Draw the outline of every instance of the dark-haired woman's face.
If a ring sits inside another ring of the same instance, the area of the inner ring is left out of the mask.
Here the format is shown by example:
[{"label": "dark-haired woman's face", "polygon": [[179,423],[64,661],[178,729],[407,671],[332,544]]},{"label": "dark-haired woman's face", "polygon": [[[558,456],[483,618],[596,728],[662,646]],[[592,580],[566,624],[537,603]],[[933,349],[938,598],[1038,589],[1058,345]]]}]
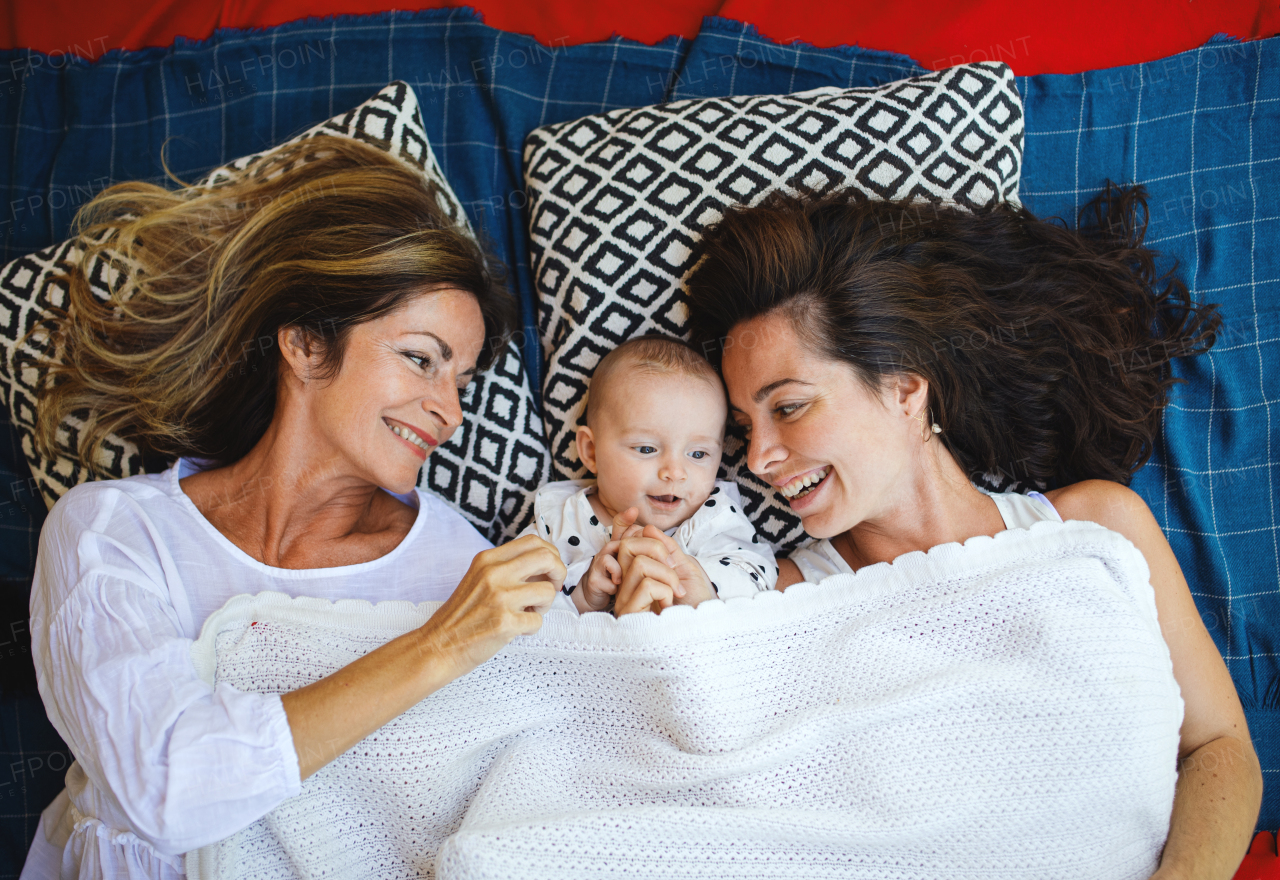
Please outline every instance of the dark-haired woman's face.
[{"label": "dark-haired woman's face", "polygon": [[730,418],[749,431],[748,467],[786,497],[809,535],[830,538],[885,512],[895,482],[902,480],[910,465],[906,421],[890,404],[895,393],[890,390],[878,395],[867,389],[850,365],[812,352],[796,333],[789,318],[774,312],[737,325],[730,333],[722,363],[730,402]]},{"label": "dark-haired woman's face", "polygon": [[484,342],[484,320],[474,296],[461,290],[443,289],[415,297],[397,311],[352,327],[338,374],[314,392],[315,431],[353,465],[365,480],[397,492],[410,491],[428,454],[449,438],[463,420],[459,394],[471,379]]}]

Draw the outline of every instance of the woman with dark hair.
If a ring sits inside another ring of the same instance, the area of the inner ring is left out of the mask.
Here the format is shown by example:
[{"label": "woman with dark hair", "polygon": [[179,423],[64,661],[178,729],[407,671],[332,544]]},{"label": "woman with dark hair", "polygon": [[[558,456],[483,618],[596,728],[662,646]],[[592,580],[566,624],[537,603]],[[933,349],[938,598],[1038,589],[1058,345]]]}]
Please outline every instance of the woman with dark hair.
[{"label": "woman with dark hair", "polygon": [[[236,833],[299,791],[301,781],[431,693],[485,661],[516,635],[537,631],[565,575],[556,548],[533,535],[494,549],[463,517],[414,485],[426,457],[462,423],[459,393],[494,354],[485,341],[506,338],[514,310],[475,243],[447,224],[422,176],[386,153],[347,139],[323,137],[282,149],[220,186],[173,192],[142,183],[121,184],[101,194],[80,217],[90,248],[68,274],[69,308],[41,330],[66,364],[49,368],[39,413],[40,440],[49,448],[67,413],[85,416],[79,451],[88,467],[98,440],[112,431],[136,440],[144,455],[178,458],[164,473],[78,485],[54,506],[42,531],[31,602],[33,655],[48,716],[76,756],[63,793],[44,811],[23,877],[180,878],[184,853]],[[444,601],[425,625],[383,645],[320,681],[285,694],[244,693],[200,679],[189,653],[205,619],[234,595],[264,591],[337,599]],[[84,273],[102,246],[119,253],[120,280],[109,302],[95,300]]]},{"label": "woman with dark hair", "polygon": [[[812,539],[783,563],[778,588],[896,559],[906,553],[1045,521],[1090,520],[1127,537],[1148,562],[1158,618],[1185,704],[1173,814],[1157,877],[1229,878],[1245,853],[1261,801],[1261,772],[1231,678],[1200,618],[1174,555],[1149,509],[1127,483],[1151,453],[1171,384],[1170,360],[1207,350],[1220,320],[1213,307],[1197,305],[1173,274],[1157,278],[1154,253],[1142,245],[1146,206],[1141,190],[1108,189],[1086,209],[1093,222],[1078,234],[1008,205],[982,211],[877,202],[851,192],[815,199],[774,196],[756,208],[731,210],[703,241],[704,258],[689,285],[693,342],[722,367],[734,421],[747,433],[747,466],[786,496]],[[989,493],[970,481],[985,472],[1011,473],[1044,493]]]}]

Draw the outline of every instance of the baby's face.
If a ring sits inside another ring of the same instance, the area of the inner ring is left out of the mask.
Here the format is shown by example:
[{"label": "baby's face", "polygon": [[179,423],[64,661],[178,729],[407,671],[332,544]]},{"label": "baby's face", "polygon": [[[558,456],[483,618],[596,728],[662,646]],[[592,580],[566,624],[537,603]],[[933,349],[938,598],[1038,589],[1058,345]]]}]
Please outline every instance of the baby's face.
[{"label": "baby's face", "polygon": [[638,372],[633,376],[616,376],[609,384],[610,400],[590,402],[600,413],[587,444],[579,443],[585,464],[596,474],[598,499],[613,516],[633,506],[639,508],[638,524],[652,524],[665,531],[687,520],[711,495],[721,457],[727,406],[722,389],[707,380],[683,375]]}]

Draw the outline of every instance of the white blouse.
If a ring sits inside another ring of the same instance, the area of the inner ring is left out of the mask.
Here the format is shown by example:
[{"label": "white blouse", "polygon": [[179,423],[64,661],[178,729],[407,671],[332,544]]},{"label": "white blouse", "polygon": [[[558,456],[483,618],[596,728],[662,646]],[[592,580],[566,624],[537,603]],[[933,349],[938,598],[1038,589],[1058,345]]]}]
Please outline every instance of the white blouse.
[{"label": "white blouse", "polygon": [[83,484],[72,489],[52,508],[41,533],[31,599],[32,650],[40,692],[50,719],[77,758],[66,774],[66,788],[43,813],[21,878],[173,878],[184,876],[183,853],[228,837],[300,791],[299,765],[280,695],[241,692],[223,683],[211,688],[197,674],[189,652],[206,618],[234,595],[270,591],[334,599],[441,601],[454,591],[476,553],[492,546],[466,520],[436,497],[419,490],[400,497],[419,510],[406,538],[386,556],[357,565],[301,570],[274,568],[249,557],[216,529],[183,492],[178,481],[198,469],[184,459],[162,474]]}]

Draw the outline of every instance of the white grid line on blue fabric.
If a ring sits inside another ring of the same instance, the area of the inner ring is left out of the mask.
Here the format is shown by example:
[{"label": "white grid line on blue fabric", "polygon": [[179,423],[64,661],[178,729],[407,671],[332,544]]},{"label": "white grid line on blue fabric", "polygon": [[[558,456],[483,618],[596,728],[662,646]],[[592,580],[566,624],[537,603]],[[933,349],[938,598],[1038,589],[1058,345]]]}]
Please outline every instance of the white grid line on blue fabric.
[{"label": "white grid line on blue fabric", "polygon": [[1133,166],[1132,181],[1138,181],[1138,149],[1141,118],[1141,111],[1145,80],[1142,65],[1138,65],[1139,81],[1139,86],[1136,104],[1135,116],[1133,122]]},{"label": "white grid line on blue fabric", "polygon": [[790,76],[787,89],[786,94],[790,94],[796,91],[795,86],[795,79],[799,68],[802,55],[799,47],[793,47],[795,52],[795,57]]},{"label": "white grid line on blue fabric", "polygon": [[[25,754],[26,750],[22,740],[21,705],[15,702],[13,706],[15,713],[15,723],[14,727],[18,749],[20,754]],[[29,802],[28,785],[22,785],[22,808],[25,814],[31,815],[32,811]]]},{"label": "white grid line on blue fabric", "polygon": [[[499,76],[498,67],[499,49],[504,33],[499,31],[495,37],[493,51],[490,60],[491,79],[490,84],[490,95],[495,94]],[[494,149],[492,154],[493,158],[491,166],[491,185],[499,179],[499,173],[505,150]],[[473,216],[472,221],[478,228],[479,224]],[[489,215],[485,214],[486,220]]]},{"label": "white grid line on blue fabric", "polygon": [[[1081,191],[1078,187],[1077,189],[1032,191],[1024,194],[1030,196],[1074,195],[1078,197]],[[1211,173],[1239,168],[1248,167],[1249,163],[1232,163],[1229,164],[1197,169],[1199,173]],[[1193,172],[1187,171],[1182,171],[1159,176],[1144,178],[1141,182],[1145,184],[1187,176]],[[1256,160],[1253,164],[1262,164],[1280,161],[1280,156]]]},{"label": "white grid line on blue fabric", "polygon": [[[219,163],[220,165],[226,162],[227,152],[227,129],[226,120],[227,106],[228,102],[224,100],[219,102],[220,128],[221,134],[220,138],[219,157]],[[222,47],[220,41],[213,46],[213,68],[215,72],[218,66],[217,61],[219,49]]]},{"label": "white grid line on blue fabric", "polygon": [[621,41],[617,39],[614,43],[610,64],[599,108],[599,112],[605,112],[608,108],[608,98],[611,87]]},{"label": "white grid line on blue fabric", "polygon": [[[1259,338],[1252,342],[1227,346],[1215,345],[1214,349],[1216,353],[1221,353],[1242,350],[1242,349],[1259,347],[1264,344],[1270,344],[1280,342],[1280,336],[1272,336],[1265,338]],[[1267,403],[1274,403],[1272,400]]]},{"label": "white grid line on blue fabric", "polygon": [[[279,93],[279,85],[277,65],[273,63],[272,68],[271,120],[271,143],[277,143],[277,100]],[[276,49],[278,33],[273,31],[271,45],[272,58],[276,57]]]},{"label": "white grid line on blue fabric", "polygon": [[[1232,530],[1216,531],[1187,528],[1171,527],[1165,530],[1171,534],[1180,534],[1204,538],[1220,538],[1259,534],[1270,531],[1269,527],[1262,527]],[[1203,595],[1218,599],[1226,599],[1221,593],[1204,593]]]},{"label": "white grid line on blue fabric", "polygon": [[[449,105],[451,93],[450,83],[445,83],[444,88],[444,93],[442,115],[442,139],[447,141],[449,121]],[[445,32],[443,40],[444,44],[444,69],[449,70],[451,66],[450,55],[451,41],[450,37],[453,18],[451,14],[446,20]],[[449,179],[448,151],[441,149],[442,156],[437,157],[446,180]]]},{"label": "white grid line on blue fabric", "polygon": [[[1254,315],[1258,313],[1257,288],[1255,283],[1257,271],[1256,267],[1257,227],[1255,222],[1258,208],[1258,196],[1254,175],[1250,172],[1249,177],[1252,198],[1251,213],[1250,280]],[[1276,568],[1276,583],[1280,585],[1280,543],[1277,539],[1276,526],[1274,477],[1271,468],[1267,468],[1268,497],[1274,560]],[[1248,156],[1251,170],[1254,157],[1254,127],[1257,106],[1256,102],[1261,72],[1261,50],[1256,54],[1255,79],[1253,94],[1255,101],[1251,108],[1249,120]],[[1261,330],[1255,326],[1255,349],[1258,361],[1259,392],[1265,405],[1269,403],[1265,390],[1265,370],[1262,353]],[[1272,443],[1272,423],[1270,409],[1268,405],[1265,410],[1267,421],[1266,440],[1268,461],[1273,460]]]},{"label": "white grid line on blue fabric", "polygon": [[542,99],[542,107],[539,118],[538,127],[545,125],[551,89],[554,76],[557,58],[553,53],[547,76],[546,85]]},{"label": "white grid line on blue fabric", "polygon": [[[1210,367],[1210,401],[1211,407],[1206,425],[1206,462],[1212,472],[1213,452],[1213,427],[1216,408],[1212,406],[1216,398],[1217,366],[1213,352],[1209,351],[1206,356]],[[1221,560],[1221,568],[1226,577],[1227,601],[1226,653],[1230,653],[1232,635],[1231,631],[1230,610],[1232,598],[1232,589],[1231,574],[1221,542],[1215,540],[1212,544]],[[1212,526],[1215,532],[1220,532],[1215,503],[1214,480],[1210,479],[1208,483],[1209,509]]]},{"label": "white grid line on blue fabric", "polygon": [[[1198,111],[1179,111],[1136,120],[1140,123],[1148,123],[1168,120],[1191,115],[1195,112],[1205,113],[1226,110],[1236,110],[1251,106],[1246,102],[1236,104],[1220,105],[1202,108]],[[1124,129],[1130,127],[1131,122],[1123,122],[1103,125],[1090,126],[1090,131],[1102,131]],[[1035,132],[1036,136],[1071,135],[1076,133],[1074,129],[1058,129]],[[1261,104],[1280,102],[1280,98],[1264,98],[1257,101]]]},{"label": "white grid line on blue fabric", "polygon": [[[1080,105],[1078,111],[1075,152],[1075,193],[1080,193],[1080,154],[1084,123],[1086,97],[1088,90],[1087,79],[1084,73],[1080,73],[1081,83]],[[1076,211],[1073,221],[1076,229],[1079,229],[1079,213]]]},{"label": "white grid line on blue fabric", "polygon": [[[1241,412],[1266,406],[1273,402],[1242,403],[1225,407],[1209,406],[1205,407],[1180,404],[1175,402],[1170,402],[1166,408],[1182,412],[1190,413],[1207,412]],[[1221,353],[1213,350],[1214,355]]]},{"label": "white grid line on blue fabric", "polygon": [[[1200,53],[1197,53],[1196,77],[1192,111],[1189,142],[1190,152],[1190,174],[1188,179],[1191,191],[1192,205],[1196,205],[1196,132],[1200,90]],[[1200,253],[1199,225],[1193,213],[1191,225],[1194,237],[1194,260],[1190,276],[1190,286],[1194,291],[1198,284],[1201,266]]]},{"label": "white grid line on blue fabric", "polygon": [[170,136],[169,99],[167,84],[168,77],[165,74],[165,62],[163,59],[158,66],[160,85],[162,96],[162,105],[164,112],[164,128],[165,134],[164,141],[161,147],[162,155],[164,148],[164,144],[168,143]]},{"label": "white grid line on blue fabric", "polygon": [[[112,93],[111,122],[111,143],[108,167],[108,180],[115,181],[114,164],[116,150],[116,117],[118,85],[121,67],[118,62],[115,66]],[[21,125],[16,127],[20,129]]]},{"label": "white grid line on blue fabric", "polygon": [[[19,166],[19,145],[22,141],[18,137],[14,137],[11,152],[11,163],[10,167],[16,172]],[[19,91],[15,120],[20,120],[23,114],[25,100],[26,88]],[[7,262],[11,257],[8,252],[6,244],[6,249],[4,258]],[[13,189],[13,181],[9,181],[10,189]]]},{"label": "white grid line on blue fabric", "polygon": [[[927,71],[919,65],[887,60],[863,58],[862,65],[877,67],[894,73],[896,78],[918,75]],[[749,41],[751,46],[762,46],[771,52],[780,51],[790,48],[758,35],[748,37],[745,27],[740,30],[736,40],[739,56],[743,42]],[[796,49],[806,55],[810,55],[825,61],[830,61],[830,55],[825,53],[829,50],[792,44]],[[709,43],[715,40],[733,39],[723,34],[714,34],[706,35],[700,34],[699,38]]]},{"label": "white grid line on blue fabric", "polygon": [[1234,597],[1238,599],[1255,598],[1259,596],[1275,596],[1280,597],[1280,588],[1243,593],[1239,593]]},{"label": "white grid line on blue fabric", "polygon": [[387,49],[386,47],[387,59],[387,77],[389,83],[395,80],[394,71],[394,42],[396,22],[396,18],[393,14],[388,20]]},{"label": "white grid line on blue fabric", "polygon": [[[678,49],[678,45],[671,46],[668,61],[667,77],[666,81],[669,85],[664,89],[663,100],[666,101],[674,91],[676,87],[677,69],[687,55],[681,55]],[[734,68],[736,73],[736,64]]]},{"label": "white grid line on blue fabric", "polygon": [[[400,28],[436,29],[444,28],[447,35],[454,20],[459,16],[450,15],[439,20],[399,21]],[[383,21],[364,24],[349,20],[341,23],[344,37],[365,32],[381,32],[385,30]],[[288,32],[290,38],[314,35],[333,35],[335,26],[317,25],[311,27],[301,26]],[[652,46],[639,43],[634,43],[628,46],[628,51],[644,52],[642,51],[665,52],[670,50],[665,46]],[[174,55],[183,54],[199,54],[207,50],[204,46],[176,47],[171,48]],[[482,30],[489,30],[489,26],[479,21],[467,20],[460,23],[460,27],[472,27]],[[245,35],[235,35],[235,39],[243,40]],[[537,42],[535,38],[529,37],[530,42]],[[516,33],[508,36],[521,36]]]},{"label": "white grid line on blue fabric", "polygon": [[1280,282],[1280,278],[1273,278],[1254,282],[1244,282],[1237,284],[1206,288],[1201,288],[1198,292],[1202,294],[1224,292],[1254,286]]},{"label": "white grid line on blue fabric", "polygon": [[490,149],[501,154],[505,154],[506,150],[505,146],[489,142],[473,141],[450,141],[439,144],[440,148],[458,146],[467,146]]},{"label": "white grid line on blue fabric", "polygon": [[[1248,221],[1240,221],[1222,224],[1214,224],[1203,227],[1204,231],[1214,231],[1248,225],[1253,225],[1259,222],[1270,222],[1280,220],[1280,215],[1255,218]],[[1197,253],[1198,251],[1198,232],[1201,227],[1197,224],[1193,224],[1192,230],[1151,239],[1145,242],[1148,246],[1162,242],[1170,241],[1190,235],[1194,235],[1196,239]],[[1192,190],[1192,196],[1194,200],[1194,184]]]},{"label": "white grid line on blue fabric", "polygon": [[[331,118],[335,115],[334,104],[334,95],[336,80],[336,53],[330,51],[329,56],[329,70],[330,76],[327,118]],[[336,46],[336,32],[337,20],[335,16],[331,23],[330,30],[330,47]]]},{"label": "white grid line on blue fabric", "polygon": [[[82,123],[64,127],[46,127],[20,122],[10,126],[0,126],[0,131],[8,130],[21,131],[45,135],[66,133],[72,131],[121,130],[136,127],[144,127],[161,120],[161,114],[117,123]],[[547,104],[569,108],[583,107],[593,111],[598,108],[599,102],[592,100],[574,100],[562,98],[547,99]],[[345,83],[334,85],[335,90],[356,91],[368,90],[372,93],[386,86],[386,81],[364,83]],[[188,110],[177,110],[170,114],[170,120],[178,120],[188,116],[204,116],[212,107],[198,107]],[[544,97],[524,92],[512,86],[500,84],[492,87],[533,101],[542,102]],[[220,101],[220,106],[227,107],[257,100],[262,93],[251,93]],[[313,95],[316,89],[310,87],[273,89],[273,97],[298,94]],[[434,85],[445,93],[447,105],[449,90],[458,88],[462,89],[477,88],[473,83],[445,83]],[[420,80],[405,79],[409,84],[417,89],[427,84]]]},{"label": "white grid line on blue fabric", "polygon": [[[732,69],[728,93],[731,97],[735,95],[736,73],[739,65],[734,64]],[[742,47],[746,34],[745,28],[739,33],[735,52],[735,58],[741,58]]]},{"label": "white grid line on blue fabric", "polygon": [[[1164,465],[1168,470],[1175,471],[1180,474],[1202,477],[1224,474],[1232,474],[1250,470],[1256,470],[1276,467],[1279,463],[1270,461],[1253,464],[1245,464],[1233,467],[1208,468],[1203,470],[1176,465]],[[1237,411],[1233,409],[1229,411]]]},{"label": "white grid line on blue fabric", "polygon": [[846,84],[846,88],[852,88],[857,64],[858,57],[856,53],[852,55],[851,54],[849,75]]}]

